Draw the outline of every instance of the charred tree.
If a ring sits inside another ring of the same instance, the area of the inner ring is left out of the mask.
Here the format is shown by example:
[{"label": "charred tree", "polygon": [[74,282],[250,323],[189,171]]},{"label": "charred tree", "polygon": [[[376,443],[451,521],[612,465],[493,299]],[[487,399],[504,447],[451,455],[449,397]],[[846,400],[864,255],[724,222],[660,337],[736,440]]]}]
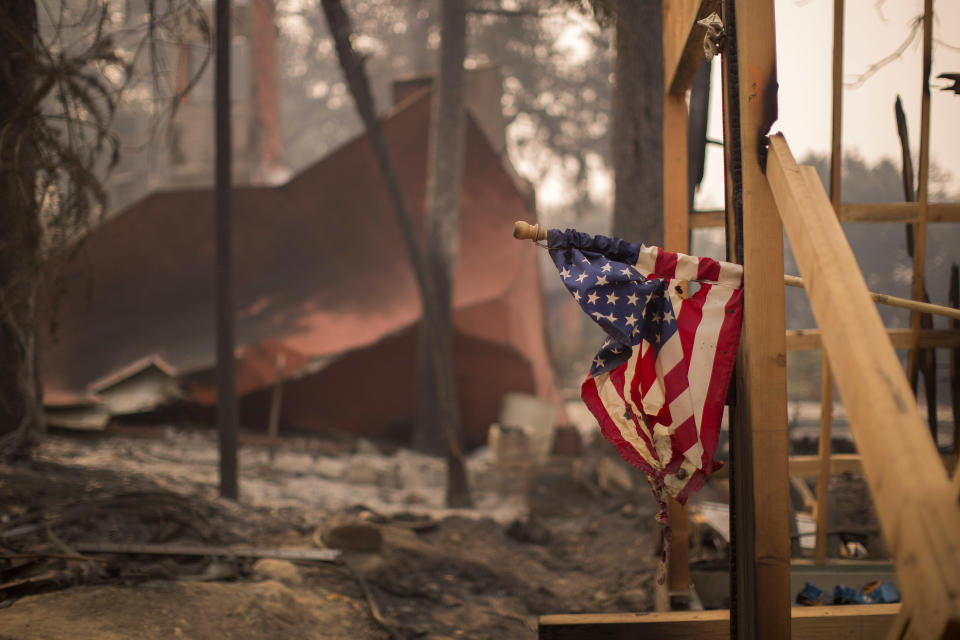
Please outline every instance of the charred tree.
[{"label": "charred tree", "polygon": [[663,137],[664,67],[662,47],[662,0],[617,0],[615,16],[616,54],[613,89],[611,138],[615,187],[614,192],[613,235],[630,240],[662,247],[664,230],[663,215]]},{"label": "charred tree", "polygon": [[[157,41],[177,42],[181,27],[209,37],[210,28],[196,0],[169,0],[160,7],[157,2],[145,2],[143,33],[138,35],[127,29],[114,29],[111,3],[60,0],[58,9],[38,14],[36,0],[0,1],[0,454],[25,454],[45,430],[37,341],[49,327],[36,327],[37,307],[42,304],[55,326],[56,302],[66,284],[56,268],[66,265],[78,250],[86,233],[96,224],[108,204],[104,182],[119,160],[120,142],[112,123],[127,90],[151,87],[155,99],[163,71]],[[148,51],[149,71],[141,77],[137,63],[137,51]],[[171,102],[171,110],[182,96],[181,92]],[[194,83],[187,77],[184,92]],[[43,266],[42,295],[38,290]],[[206,65],[205,56],[197,73]]]},{"label": "charred tree", "polygon": [[43,235],[35,193],[38,155],[33,130],[35,105],[29,104],[34,96],[35,40],[37,14],[34,0],[8,0],[0,3],[0,353],[0,435],[4,450],[14,454],[24,454],[43,432],[45,427],[37,364],[35,317],[37,284]]},{"label": "charred tree", "polygon": [[344,75],[366,130],[392,201],[419,288],[423,310],[422,332],[428,336],[429,356],[432,378],[426,388],[432,392],[434,406],[446,408],[444,420],[438,422],[446,437],[448,450],[448,471],[447,502],[448,506],[469,506],[470,498],[457,425],[454,421],[458,413],[450,414],[450,407],[456,407],[456,393],[450,339],[443,339],[444,316],[449,317],[449,311],[444,311],[443,298],[437,276],[431,269],[428,253],[421,248],[407,202],[389,154],[388,146],[375,112],[372,95],[363,62],[354,50],[350,41],[352,26],[340,0],[322,0],[322,5]]}]

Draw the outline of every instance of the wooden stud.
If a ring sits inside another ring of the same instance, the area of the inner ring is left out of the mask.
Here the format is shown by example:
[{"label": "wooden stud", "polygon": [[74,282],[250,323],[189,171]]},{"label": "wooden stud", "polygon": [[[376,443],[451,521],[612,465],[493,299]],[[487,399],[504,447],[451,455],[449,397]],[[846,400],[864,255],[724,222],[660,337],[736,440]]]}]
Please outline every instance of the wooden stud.
[{"label": "wooden stud", "polygon": [[[918,203],[893,202],[895,203],[846,203],[841,205],[839,216],[841,223],[912,223],[918,220]],[[927,223],[953,223],[960,222],[960,203],[927,203]],[[691,228],[712,228],[724,226],[724,212],[720,210],[708,210],[704,211],[692,211],[689,216]]]},{"label": "wooden stud", "polygon": [[690,211],[688,217],[690,229],[701,228],[710,228],[723,227],[725,223],[725,211],[721,210],[710,210],[706,211]]},{"label": "wooden stud", "polygon": [[[789,457],[788,462],[789,476],[798,478],[813,477],[818,475],[820,468],[819,455],[798,455]],[[862,457],[858,454],[833,454],[830,458],[830,475],[846,474],[859,475],[864,475]],[[951,453],[940,454],[940,459],[945,470],[951,472],[957,467],[957,454]],[[712,478],[722,479],[729,477],[726,466],[711,475]]]},{"label": "wooden stud", "polygon": [[[830,459],[832,448],[833,383],[827,354],[823,352],[821,362],[821,417],[818,447],[820,466],[817,483],[817,494],[815,554],[816,564],[826,564],[827,529],[829,518],[829,505]],[[834,0],[833,33],[831,165],[830,196],[835,215],[839,213],[841,200],[842,134],[842,102],[843,32],[844,0]]]},{"label": "wooden stud", "polygon": [[824,353],[822,360],[821,416],[819,435],[818,454],[817,497],[815,515],[816,520],[815,555],[816,563],[821,565],[826,564],[827,540],[827,534],[829,515],[829,490],[832,443],[833,386],[828,359]]},{"label": "wooden stud", "polygon": [[[929,169],[930,101],[929,79],[931,66],[931,60],[933,16],[932,0],[925,0],[923,20],[923,58],[920,144],[918,178],[918,218],[913,227],[913,236],[914,240],[912,298],[923,302],[924,296]],[[907,370],[913,380],[920,363],[919,339],[922,320],[920,312],[914,310],[911,314],[911,327],[913,331],[913,345],[909,353]],[[925,385],[932,382],[925,378]]]},{"label": "wooden stud", "polygon": [[714,12],[720,13],[720,0],[668,0],[663,3],[663,32],[665,73],[664,77],[667,94],[683,96],[689,88],[696,71],[703,59],[703,41],[706,30],[695,23]]},{"label": "wooden stud", "polygon": [[[786,344],[788,352],[818,350],[822,348],[821,333],[818,329],[805,329],[786,331]],[[926,348],[955,348],[960,347],[960,331],[953,329],[943,329],[939,330],[925,330],[920,332],[920,346]],[[912,329],[896,328],[887,330],[887,334],[894,349],[909,349],[912,345]]]},{"label": "wooden stud", "polygon": [[671,528],[672,540],[668,562],[667,585],[671,593],[689,593],[690,587],[689,556],[689,523],[685,507],[671,498],[668,502],[668,516]]},{"label": "wooden stud", "polygon": [[[730,639],[728,610],[710,610],[704,611],[625,614],[569,614],[541,616],[539,620],[539,640],[633,640],[637,638],[653,638],[667,640],[726,640]],[[793,640],[823,640],[833,638],[848,640],[872,640],[883,637],[894,621],[901,605],[897,604],[877,604],[815,607],[799,607],[790,609]]]},{"label": "wooden stud", "polygon": [[[884,203],[858,204],[849,203],[842,205],[840,219],[843,223],[864,222],[916,223],[919,219],[919,203],[913,202]],[[960,203],[928,203],[926,207],[927,223],[953,223],[960,222]]]},{"label": "wooden stud", "polygon": [[771,136],[766,173],[804,281],[846,409],[878,514],[898,571],[899,586],[912,610],[911,628],[921,637],[945,637],[960,630],[960,538],[960,507],[922,419],[902,369],[892,348],[887,348],[886,330],[870,298],[863,277],[824,191],[812,177],[815,173],[811,167],[798,167],[783,136]]},{"label": "wooden stud", "polygon": [[687,106],[684,96],[666,95],[664,106],[663,149],[664,154],[663,177],[664,223],[664,249],[674,252],[689,253],[689,208],[687,200]]},{"label": "wooden stud", "polygon": [[[664,249],[674,252],[689,253],[689,206],[687,200],[687,128],[688,114],[684,91],[677,94],[666,93],[664,101],[663,146],[664,160],[663,173],[664,231]],[[672,535],[667,562],[667,591],[689,593],[689,524],[682,506],[670,497],[668,501],[668,514]],[[669,52],[681,50],[692,28],[699,0],[678,3],[671,0],[663,0],[664,29],[663,37],[666,71],[665,77],[669,78],[672,71]],[[686,21],[686,33],[682,33],[681,21]],[[670,606],[669,594],[665,605]]]},{"label": "wooden stud", "polygon": [[[960,344],[956,344],[950,351],[949,362],[949,376],[953,417],[953,449],[955,453],[960,453]],[[948,303],[951,307],[960,309],[960,266],[952,263],[948,295]],[[950,323],[951,328],[960,336],[960,319],[953,319]]]},{"label": "wooden stud", "polygon": [[[735,37],[726,46],[736,48],[739,139],[731,134],[729,116],[731,110],[728,55],[723,56],[725,92],[725,155],[729,161],[734,150],[739,153],[742,194],[743,256],[737,256],[744,266],[743,332],[737,363],[737,403],[732,417],[733,499],[736,516],[732,528],[735,547],[735,585],[731,594],[735,601],[736,620],[732,621],[738,638],[790,638],[790,589],[789,480],[787,471],[786,370],[784,292],[778,277],[783,267],[782,229],[760,159],[761,142],[775,116],[776,90],[775,31],[773,1],[733,0]],[[731,206],[731,166],[727,162],[728,210]],[[731,16],[724,14],[724,23],[730,28]]]}]

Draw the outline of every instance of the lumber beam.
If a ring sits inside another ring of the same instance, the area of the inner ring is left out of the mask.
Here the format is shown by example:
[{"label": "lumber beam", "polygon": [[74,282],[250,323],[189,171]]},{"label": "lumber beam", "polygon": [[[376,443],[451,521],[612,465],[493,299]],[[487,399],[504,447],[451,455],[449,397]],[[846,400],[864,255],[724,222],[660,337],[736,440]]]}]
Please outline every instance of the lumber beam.
[{"label": "lumber beam", "polygon": [[770,138],[766,174],[805,284],[859,450],[870,489],[897,568],[899,582],[912,614],[910,627],[921,637],[937,638],[960,632],[960,538],[960,507],[922,418],[886,332],[834,212],[811,167],[799,168],[782,134]]},{"label": "lumber beam", "polygon": [[[815,557],[817,564],[826,563],[827,543],[827,524],[829,516],[828,489],[830,478],[830,458],[832,445],[833,381],[828,358],[825,353],[821,360],[821,417],[818,450],[820,465],[817,482]],[[833,30],[832,91],[832,117],[830,175],[830,199],[834,211],[838,216],[841,205],[842,127],[842,101],[843,34],[844,0],[834,0]]]},{"label": "lumber beam", "polygon": [[682,97],[689,88],[698,67],[704,58],[703,47],[703,40],[706,30],[695,23],[713,12],[720,13],[720,0],[666,0],[663,4],[663,23],[664,75],[667,94]]},{"label": "lumber beam", "polygon": [[[801,330],[787,330],[786,335],[786,343],[787,351],[801,351],[820,350],[822,346],[821,333],[819,329],[805,329]],[[935,329],[933,330],[922,330],[920,334],[920,347],[925,348],[955,348],[960,347],[960,330],[954,329]],[[912,330],[905,328],[893,328],[886,331],[894,349],[909,349],[912,345]]]},{"label": "lumber beam", "polygon": [[[862,457],[858,454],[832,454],[829,460],[829,471],[831,475],[847,474],[862,475],[863,471]],[[819,471],[819,455],[798,455],[789,457],[789,474],[794,477],[812,477],[817,475]],[[940,459],[945,469],[949,470],[955,467],[957,458],[955,454],[941,454]]]},{"label": "lumber beam", "polygon": [[722,210],[705,210],[701,211],[691,211],[689,214],[689,224],[691,229],[698,228],[722,228],[725,224],[725,212]]},{"label": "lumber beam", "polygon": [[[920,216],[918,203],[895,202],[893,203],[848,203],[840,205],[839,218],[842,223],[916,223]],[[951,223],[960,222],[960,203],[928,203],[927,208],[927,223]],[[690,211],[690,228],[712,228],[724,226],[724,212],[719,210]]]},{"label": "lumber beam", "polygon": [[[539,620],[539,640],[568,640],[589,638],[593,640],[633,640],[637,638],[655,638],[665,640],[730,640],[729,610],[710,610],[706,611],[623,614],[570,614],[541,616]],[[843,638],[847,640],[870,640],[883,637],[894,621],[900,608],[900,604],[879,604],[815,607],[797,607],[791,609],[791,630],[793,640],[823,640],[827,638]]]},{"label": "lumber beam", "polygon": [[[920,205],[916,202],[893,202],[895,203],[843,204],[840,211],[840,220],[844,223],[872,222],[877,223],[917,223],[920,218]],[[960,203],[928,203],[926,219],[928,223],[939,223],[960,222]]]}]

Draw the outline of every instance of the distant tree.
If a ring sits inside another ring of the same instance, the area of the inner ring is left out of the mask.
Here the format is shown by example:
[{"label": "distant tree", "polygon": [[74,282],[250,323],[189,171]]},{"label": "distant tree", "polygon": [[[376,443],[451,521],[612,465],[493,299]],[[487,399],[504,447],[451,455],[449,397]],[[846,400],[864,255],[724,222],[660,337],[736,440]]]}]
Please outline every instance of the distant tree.
[{"label": "distant tree", "polygon": [[135,88],[144,58],[155,62],[158,39],[170,39],[182,21],[195,22],[210,34],[196,0],[146,1],[142,21],[127,23],[129,3],[87,0],[47,2],[41,15],[36,0],[5,0],[0,3],[0,212],[0,350],[0,453],[25,454],[45,430],[40,373],[37,368],[37,330],[35,324],[39,271],[44,260],[76,246],[107,204],[102,179],[119,160],[119,143],[111,128],[113,117],[125,93]]},{"label": "distant tree", "polygon": [[[611,72],[610,31],[600,28],[588,14],[593,12],[587,0],[525,0],[519,10],[503,10],[500,2],[472,0],[468,11],[466,66],[490,64],[498,66],[504,76],[502,109],[508,126],[511,158],[534,183],[560,175],[569,185],[570,207],[583,214],[597,211],[603,203],[595,200],[593,186],[605,180],[609,165],[610,76]],[[340,78],[325,22],[316,4],[278,0],[283,91],[286,98],[282,106],[288,155],[296,167],[305,165],[358,132],[362,126],[346,99],[346,86]],[[433,56],[440,42],[438,17],[435,0],[368,0],[348,4],[357,34],[353,45],[364,57],[374,96],[381,109],[391,103],[390,84],[399,76],[432,72]]]},{"label": "distant tree", "polygon": [[614,182],[613,235],[662,247],[664,230],[663,213],[663,140],[664,67],[662,45],[662,0],[617,0],[616,5],[616,52],[614,80],[612,136]]}]

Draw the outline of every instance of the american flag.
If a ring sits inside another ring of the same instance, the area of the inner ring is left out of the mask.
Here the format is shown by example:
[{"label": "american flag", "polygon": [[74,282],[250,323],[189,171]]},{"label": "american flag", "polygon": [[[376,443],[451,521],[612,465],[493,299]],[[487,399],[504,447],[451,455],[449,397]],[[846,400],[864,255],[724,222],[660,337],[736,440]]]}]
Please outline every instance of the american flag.
[{"label": "american flag", "polygon": [[740,265],[664,251],[660,248],[567,230],[549,230],[547,244],[562,279],[575,300],[604,330],[608,337],[596,355],[582,387],[582,398],[598,421],[605,436],[628,462],[645,472],[662,507],[668,494],[681,502],[698,489],[719,464],[713,460],[719,436],[722,414],[740,337],[743,273]]}]

